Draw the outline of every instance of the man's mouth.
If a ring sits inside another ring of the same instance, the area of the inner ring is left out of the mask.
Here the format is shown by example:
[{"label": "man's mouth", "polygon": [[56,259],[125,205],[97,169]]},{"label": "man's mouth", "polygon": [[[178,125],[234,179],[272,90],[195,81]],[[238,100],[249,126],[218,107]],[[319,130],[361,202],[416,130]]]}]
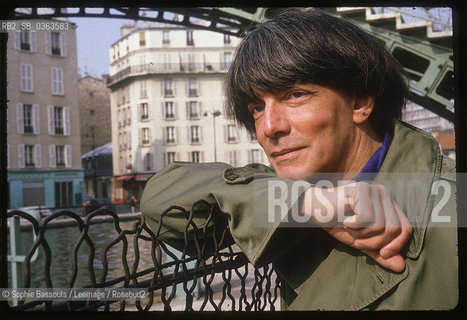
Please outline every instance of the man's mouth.
[{"label": "man's mouth", "polygon": [[299,151],[303,149],[305,147],[292,147],[294,148],[289,148],[279,149],[272,152],[271,153],[271,157],[276,161],[286,160],[295,156],[298,152]]}]

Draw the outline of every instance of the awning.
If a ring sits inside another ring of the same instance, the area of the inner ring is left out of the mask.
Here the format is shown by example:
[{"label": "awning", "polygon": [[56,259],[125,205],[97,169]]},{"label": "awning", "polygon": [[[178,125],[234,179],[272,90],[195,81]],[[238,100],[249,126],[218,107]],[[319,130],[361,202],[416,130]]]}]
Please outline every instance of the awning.
[{"label": "awning", "polygon": [[136,175],[135,178],[136,181],[146,181],[150,179],[153,175],[154,174],[142,174],[140,175]]},{"label": "awning", "polygon": [[131,179],[135,177],[134,175],[123,175],[125,176],[120,176],[116,178],[116,181],[126,181]]}]

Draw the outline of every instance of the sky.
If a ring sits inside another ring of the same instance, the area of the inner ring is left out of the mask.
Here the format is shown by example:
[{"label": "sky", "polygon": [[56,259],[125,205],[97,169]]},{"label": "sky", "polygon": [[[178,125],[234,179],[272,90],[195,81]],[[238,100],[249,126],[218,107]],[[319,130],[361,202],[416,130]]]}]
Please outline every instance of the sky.
[{"label": "sky", "polygon": [[134,20],[109,18],[69,18],[70,21],[76,23],[77,27],[76,32],[77,40],[78,71],[82,76],[86,72],[92,76],[99,77],[103,74],[109,74],[109,51],[111,44],[120,39],[120,27],[126,23],[133,23]]}]

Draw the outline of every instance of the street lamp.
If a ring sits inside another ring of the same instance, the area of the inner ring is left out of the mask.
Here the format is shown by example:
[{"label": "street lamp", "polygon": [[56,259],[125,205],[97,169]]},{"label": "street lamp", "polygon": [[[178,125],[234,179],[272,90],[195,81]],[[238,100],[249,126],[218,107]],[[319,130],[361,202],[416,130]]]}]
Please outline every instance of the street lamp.
[{"label": "street lamp", "polygon": [[[217,158],[216,139],[216,123],[215,118],[221,115],[221,111],[217,110],[213,112],[209,112],[213,117],[213,127],[214,149],[214,162],[217,162]],[[206,117],[208,116],[208,112],[207,111],[203,113],[203,116]]]}]

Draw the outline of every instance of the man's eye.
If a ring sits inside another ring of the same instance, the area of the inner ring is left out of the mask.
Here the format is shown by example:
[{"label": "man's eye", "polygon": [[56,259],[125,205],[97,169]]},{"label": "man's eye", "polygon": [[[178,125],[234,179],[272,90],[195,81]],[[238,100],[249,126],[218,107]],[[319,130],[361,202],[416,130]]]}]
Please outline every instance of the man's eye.
[{"label": "man's eye", "polygon": [[262,111],[265,108],[262,106],[253,106],[250,108],[250,112],[253,114],[256,114]]},{"label": "man's eye", "polygon": [[305,94],[302,92],[294,92],[290,95],[294,98],[299,98],[303,96]]}]

